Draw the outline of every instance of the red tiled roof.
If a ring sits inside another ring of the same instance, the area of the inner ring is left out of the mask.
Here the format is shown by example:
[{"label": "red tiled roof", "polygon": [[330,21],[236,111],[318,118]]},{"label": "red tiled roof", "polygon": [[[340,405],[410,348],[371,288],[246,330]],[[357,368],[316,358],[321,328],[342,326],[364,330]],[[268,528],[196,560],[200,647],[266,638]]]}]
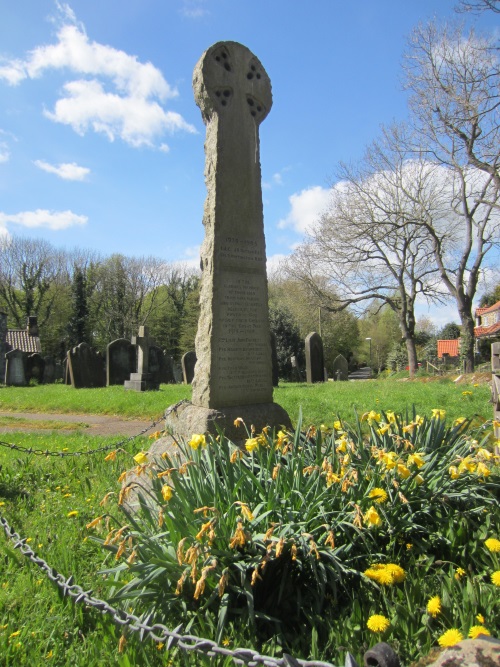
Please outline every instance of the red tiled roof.
[{"label": "red tiled roof", "polygon": [[476,317],[481,316],[486,313],[493,312],[500,309],[500,301],[499,301],[492,305],[493,306],[483,307],[477,308],[475,312],[476,316]]},{"label": "red tiled roof", "polygon": [[447,354],[452,357],[459,357],[459,346],[460,342],[459,339],[455,339],[451,340],[437,340],[437,352],[438,358],[442,358],[443,354]]},{"label": "red tiled roof", "polygon": [[33,353],[41,353],[41,345],[39,337],[30,335],[26,329],[8,329],[7,332],[6,342],[9,349],[18,349],[24,352]]},{"label": "red tiled roof", "polygon": [[474,328],[474,334],[475,338],[487,337],[495,334],[500,333],[500,321],[489,326],[480,326]]}]

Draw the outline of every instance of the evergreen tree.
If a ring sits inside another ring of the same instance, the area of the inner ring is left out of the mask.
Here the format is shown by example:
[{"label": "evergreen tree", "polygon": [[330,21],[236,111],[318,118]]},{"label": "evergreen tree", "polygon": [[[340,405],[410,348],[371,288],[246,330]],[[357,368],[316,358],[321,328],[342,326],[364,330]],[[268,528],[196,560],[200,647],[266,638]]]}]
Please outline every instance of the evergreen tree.
[{"label": "evergreen tree", "polygon": [[291,356],[296,356],[299,365],[303,366],[305,362],[304,344],[300,332],[299,328],[295,322],[291,313],[286,307],[277,305],[271,307],[269,313],[270,327],[271,331],[275,336],[277,357],[278,361],[278,374],[280,378],[291,380],[292,376]]},{"label": "evergreen tree", "polygon": [[85,272],[80,268],[75,268],[71,288],[72,311],[67,325],[68,343],[68,347],[71,348],[83,342],[90,343],[88,329],[88,320],[89,312],[87,296],[87,282]]}]

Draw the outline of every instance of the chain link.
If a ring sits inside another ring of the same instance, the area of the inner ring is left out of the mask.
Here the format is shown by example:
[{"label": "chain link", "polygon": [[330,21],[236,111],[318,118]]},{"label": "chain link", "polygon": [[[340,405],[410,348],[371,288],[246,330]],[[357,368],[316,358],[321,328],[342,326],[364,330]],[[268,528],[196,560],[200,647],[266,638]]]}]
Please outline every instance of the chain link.
[{"label": "chain link", "polygon": [[0,440],[0,447],[2,447],[28,454],[43,456],[67,457],[88,455],[112,451],[124,446],[136,438],[140,437],[160,423],[164,421],[164,416],[155,421],[138,433],[127,438],[117,443],[82,452],[83,451],[71,452],[59,452],[46,450],[36,449],[29,447],[23,447],[12,443],[8,443]]},{"label": "chain link", "polygon": [[82,603],[105,614],[109,614],[115,624],[132,632],[139,632],[141,641],[148,637],[158,643],[164,642],[168,650],[176,646],[183,650],[200,652],[210,657],[220,656],[232,658],[235,664],[251,667],[289,667],[294,664],[303,667],[336,667],[330,663],[319,661],[309,661],[296,659],[286,654],[281,658],[277,658],[261,655],[250,649],[238,648],[232,650],[219,646],[215,642],[192,635],[180,635],[181,626],[172,631],[162,624],[158,623],[151,625],[143,622],[139,617],[112,606],[107,602],[94,597],[91,590],[86,591],[80,586],[73,583],[73,574],[67,579],[43,559],[36,555],[26,542],[26,538],[21,538],[19,534],[12,529],[5,518],[0,515],[0,522],[8,539],[14,541],[14,548],[19,549],[23,555],[43,571],[48,578],[61,590],[64,597],[68,596],[76,603]]}]

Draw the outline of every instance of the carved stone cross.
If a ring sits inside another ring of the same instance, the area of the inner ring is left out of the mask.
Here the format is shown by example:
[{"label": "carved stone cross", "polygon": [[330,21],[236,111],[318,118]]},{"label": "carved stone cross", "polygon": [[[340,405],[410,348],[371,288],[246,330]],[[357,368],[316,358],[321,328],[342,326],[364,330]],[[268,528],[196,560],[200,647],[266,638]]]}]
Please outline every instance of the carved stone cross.
[{"label": "carved stone cross", "polygon": [[192,386],[192,401],[169,413],[166,428],[190,438],[192,433],[217,432],[217,428],[224,430],[227,436],[237,440],[245,436],[233,425],[238,416],[258,431],[266,425],[292,427],[287,412],[273,401],[271,341],[268,314],[268,295],[259,149],[259,126],[272,108],[271,82],[259,60],[244,46],[235,42],[219,42],[208,49],[196,65],[193,76],[194,95],[206,126],[205,155],[205,178],[207,190],[203,219],[205,235],[201,250],[200,314],[195,345],[197,359]]},{"label": "carved stone cross", "polygon": [[132,337],[132,344],[137,344],[137,365],[138,373],[145,374],[143,373],[148,373],[149,367],[149,343],[148,328],[144,326],[139,326],[139,335]]}]

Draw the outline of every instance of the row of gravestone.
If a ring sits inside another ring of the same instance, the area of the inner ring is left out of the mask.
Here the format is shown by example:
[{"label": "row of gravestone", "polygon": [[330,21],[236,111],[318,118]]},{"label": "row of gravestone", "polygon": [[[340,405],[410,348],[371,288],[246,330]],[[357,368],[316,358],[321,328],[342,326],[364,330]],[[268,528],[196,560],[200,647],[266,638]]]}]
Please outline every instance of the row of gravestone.
[{"label": "row of gravestone", "polygon": [[[27,386],[32,379],[41,384],[47,384],[62,380],[76,388],[91,387],[100,387],[108,385],[123,384],[136,369],[136,346],[126,339],[119,339],[112,342],[107,346],[106,357],[83,342],[69,351],[63,364],[56,363],[53,357],[48,356],[44,357],[37,353],[29,354],[16,349],[5,353],[5,384],[9,386]],[[159,347],[153,345],[149,346],[149,371],[156,383],[176,383],[182,381],[181,369],[177,363]]]}]

